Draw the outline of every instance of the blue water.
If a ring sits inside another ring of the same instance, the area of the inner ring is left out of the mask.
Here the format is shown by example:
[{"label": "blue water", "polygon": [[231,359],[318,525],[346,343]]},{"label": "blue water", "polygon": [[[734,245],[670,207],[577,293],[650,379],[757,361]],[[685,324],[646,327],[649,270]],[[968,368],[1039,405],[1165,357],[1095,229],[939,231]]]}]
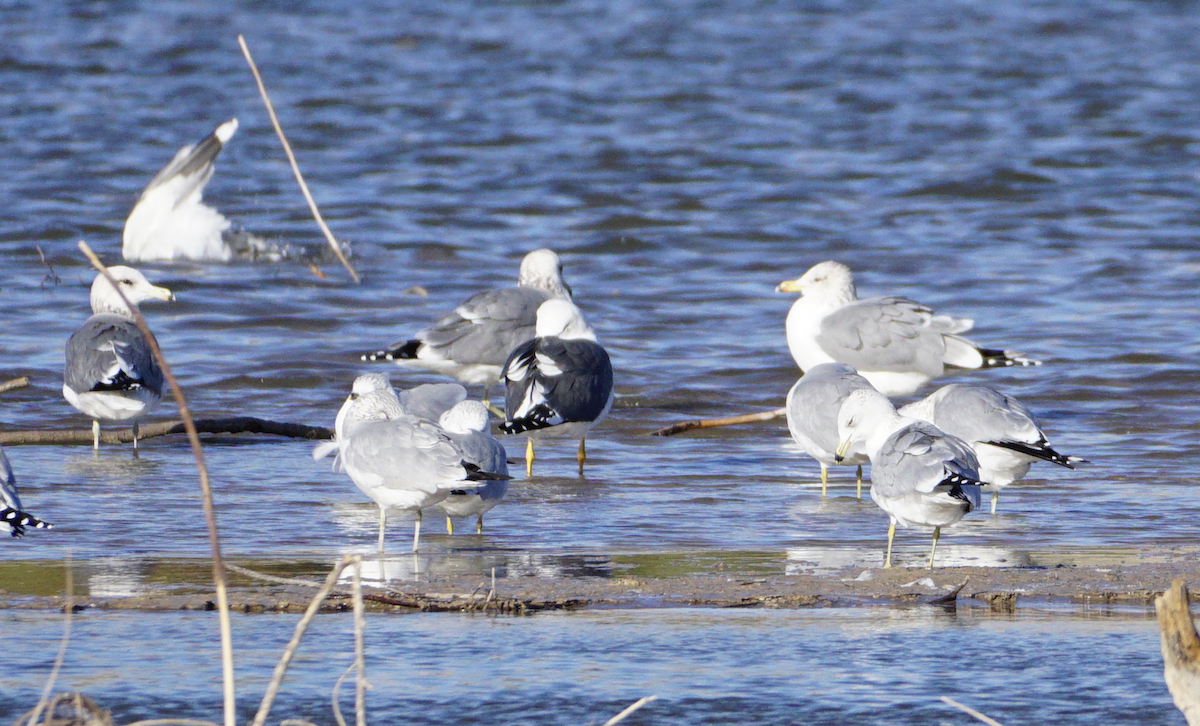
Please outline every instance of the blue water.
[{"label": "blue water", "polygon": [[[328,263],[320,279],[305,264],[143,265],[147,275],[179,296],[146,312],[199,417],[239,414],[329,426],[366,352],[407,337],[478,289],[511,284],[523,253],[546,245],[562,254],[568,281],[616,366],[618,406],[590,438],[588,477],[574,476],[573,445],[543,446],[535,478],[517,477],[483,537],[441,535],[439,522],[427,524],[424,572],[609,575],[618,557],[756,554],[785,568],[868,563],[879,556],[887,519],[838,471],[828,500],[818,498],[816,464],[799,454],[781,422],[655,439],[647,432],[680,419],[775,409],[797,377],[782,334],[789,299],[773,287],[830,257],[854,268],[862,295],[901,294],[977,322],[973,339],[1045,359],[1042,368],[955,374],[945,380],[986,381],[1030,405],[1058,449],[1093,462],[1077,472],[1040,465],[1001,498],[999,517],[976,513],[943,534],[938,554],[948,563],[1072,562],[1080,552],[1135,558],[1195,545],[1200,518],[1197,306],[1199,7],[1173,2],[644,2],[448,2],[432,3],[9,3],[0,8],[0,300],[0,377],[30,376],[34,385],[0,399],[5,428],[56,429],[88,425],[60,396],[64,341],[86,315],[90,271],[74,247],[81,237],[115,263],[124,219],[141,189],[174,152],[234,115],[241,120],[205,198],[245,230],[283,243],[320,244],[235,41],[246,34],[312,190],[334,231],[351,245],[362,286]],[[28,509],[58,526],[0,547],[10,577],[31,561],[75,557],[93,594],[141,592],[162,558],[204,558],[208,549],[190,451],[180,437],[148,440],[136,461],[125,447],[8,447]],[[327,561],[374,544],[375,511],[345,477],[309,460],[310,443],[258,437],[212,440],[207,448],[226,553],[240,558]],[[762,721],[830,718],[950,720],[932,700],[952,683],[1004,716],[1106,722],[1135,675],[1044,670],[1041,677],[991,677],[987,650],[921,693],[886,684],[877,697],[900,709],[867,716],[858,676],[842,675],[810,703],[804,675],[721,702],[677,684],[656,712],[694,720],[763,712]],[[574,719],[600,719],[646,689],[605,686],[564,696],[523,684],[511,702],[487,689],[482,698],[519,721],[538,698]],[[798,618],[837,655],[838,616],[720,614],[695,615],[725,629],[740,623],[775,648],[769,618]],[[405,618],[402,627],[570,629],[591,621],[540,617],[524,622]],[[904,642],[924,659],[968,645],[937,624],[915,623]],[[95,616],[102,659],[128,616]],[[909,531],[896,540],[902,564],[925,553],[928,534]],[[615,629],[596,628],[588,637],[612,652],[608,673],[622,669]],[[497,667],[519,674],[538,648],[512,645]],[[1148,623],[1114,625],[1139,630],[1138,658],[1157,658]],[[725,645],[698,637],[694,647],[729,670]],[[1092,697],[1107,703],[1105,718],[1062,704]],[[206,674],[182,687],[189,704],[211,685]],[[395,520],[388,547],[404,548],[409,528]],[[116,687],[131,704],[158,686]],[[1005,712],[1017,693],[1029,693],[1030,712]],[[285,618],[252,621],[281,638]],[[458,719],[483,718],[449,694]],[[397,372],[401,387],[438,379]],[[1026,632],[1022,621],[974,626]],[[1086,653],[1082,637],[1056,653]]]}]

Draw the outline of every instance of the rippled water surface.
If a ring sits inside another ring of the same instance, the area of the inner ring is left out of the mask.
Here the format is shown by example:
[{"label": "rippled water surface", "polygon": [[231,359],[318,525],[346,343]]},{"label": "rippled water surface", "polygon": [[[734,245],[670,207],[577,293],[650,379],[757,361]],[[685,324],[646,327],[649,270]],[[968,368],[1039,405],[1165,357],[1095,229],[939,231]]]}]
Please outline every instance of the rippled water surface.
[{"label": "rippled water surface", "polygon": [[[615,361],[619,401],[589,441],[589,474],[576,478],[571,444],[544,445],[535,478],[518,477],[482,536],[442,536],[439,522],[426,526],[428,569],[605,575],[616,556],[751,552],[796,566],[870,563],[880,552],[887,519],[838,471],[829,499],[819,498],[816,464],[798,452],[781,422],[658,438],[647,433],[672,421],[777,408],[797,375],[782,333],[790,300],[773,286],[830,257],[852,266],[862,294],[902,294],[977,322],[974,339],[1046,360],[1042,368],[957,374],[1016,395],[1038,413],[1055,447],[1093,462],[1077,472],[1041,465],[1002,497],[999,517],[976,513],[943,534],[946,562],[1017,564],[1111,548],[1141,552],[1195,543],[1200,512],[1197,429],[1197,149],[1200,7],[1170,2],[612,2],[552,3],[9,3],[0,12],[0,242],[4,256],[0,375],[30,375],[34,386],[2,397],[0,419],[8,429],[86,427],[60,396],[64,341],[87,314],[88,269],[74,247],[81,237],[116,262],[123,221],[139,191],[175,151],[235,115],[242,127],[222,156],[205,198],[249,232],[291,244],[320,243],[235,42],[245,32],[317,199],[336,234],[350,242],[363,285],[326,263],[322,279],[304,264],[143,265],[150,279],[175,289],[179,302],[146,310],[198,416],[245,415],[328,426],[361,364],[357,354],[405,338],[478,289],[512,284],[521,255],[542,246],[559,251],[578,301]],[[138,591],[140,561],[206,555],[207,545],[189,448],[179,437],[148,440],[136,461],[125,447],[8,447],[28,508],[58,526],[0,547],[0,560],[15,563],[74,556],[115,578],[95,591]],[[344,476],[310,460],[311,442],[245,437],[214,439],[207,450],[227,554],[324,560],[373,546],[375,511]],[[898,537],[901,560],[924,554],[928,535],[913,530]],[[395,374],[398,386],[438,380],[422,374]],[[402,550],[409,528],[395,521],[390,541]],[[637,694],[604,692],[606,708]],[[62,281],[50,279],[39,246]]]}]

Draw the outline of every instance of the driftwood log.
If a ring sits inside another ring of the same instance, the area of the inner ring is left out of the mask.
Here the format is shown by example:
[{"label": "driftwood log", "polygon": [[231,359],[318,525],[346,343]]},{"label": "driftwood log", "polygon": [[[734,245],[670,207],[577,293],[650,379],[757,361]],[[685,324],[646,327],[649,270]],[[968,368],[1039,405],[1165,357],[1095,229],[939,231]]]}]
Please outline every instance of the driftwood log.
[{"label": "driftwood log", "polygon": [[[248,433],[273,435],[312,440],[325,440],[334,438],[334,431],[329,428],[271,421],[252,417],[233,417],[216,419],[196,419],[195,424],[198,433],[207,434],[221,433],[238,434]],[[33,430],[0,432],[0,445],[93,444],[93,435],[90,429],[82,429],[53,431]],[[168,421],[139,426],[139,440],[165,435],[186,433],[183,421]],[[109,444],[126,443],[134,441],[132,429],[101,430],[101,442]]]},{"label": "driftwood log", "polygon": [[1200,639],[1189,611],[1189,594],[1183,579],[1176,579],[1169,590],[1155,599],[1155,606],[1160,627],[1161,647],[1164,660],[1164,677],[1176,705],[1184,714],[1190,726],[1200,726]]}]

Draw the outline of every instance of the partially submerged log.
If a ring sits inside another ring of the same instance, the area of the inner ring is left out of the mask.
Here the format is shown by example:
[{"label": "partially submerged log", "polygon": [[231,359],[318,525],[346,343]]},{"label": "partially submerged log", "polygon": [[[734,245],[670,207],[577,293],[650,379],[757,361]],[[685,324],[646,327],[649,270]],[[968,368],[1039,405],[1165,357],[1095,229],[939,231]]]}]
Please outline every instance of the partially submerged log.
[{"label": "partially submerged log", "polygon": [[[218,419],[197,419],[195,425],[198,433],[207,434],[221,433],[238,434],[248,433],[273,435],[311,440],[326,440],[334,438],[334,430],[327,428],[291,423],[277,422],[251,417],[231,417]],[[90,428],[58,431],[33,430],[0,432],[0,445],[93,444],[93,435]],[[139,426],[139,440],[173,434],[186,434],[183,421],[168,421]],[[101,430],[101,442],[111,444],[133,442],[133,429]]]},{"label": "partially submerged log", "polygon": [[650,434],[656,436],[669,436],[686,431],[699,428],[706,428],[735,425],[772,420],[786,416],[786,408],[780,408],[771,411],[712,419],[698,419],[680,422],[661,428]]},{"label": "partially submerged log", "polygon": [[1176,705],[1184,714],[1190,726],[1200,726],[1200,640],[1189,611],[1189,594],[1183,579],[1176,579],[1169,590],[1155,599],[1155,606],[1160,627],[1161,647],[1164,660],[1164,677]]}]

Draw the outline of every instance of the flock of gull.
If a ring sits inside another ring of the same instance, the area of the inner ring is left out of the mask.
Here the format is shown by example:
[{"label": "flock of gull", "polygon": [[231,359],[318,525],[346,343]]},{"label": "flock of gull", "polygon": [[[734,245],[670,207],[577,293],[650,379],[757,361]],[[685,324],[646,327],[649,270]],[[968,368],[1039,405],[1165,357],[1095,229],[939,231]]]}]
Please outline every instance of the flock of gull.
[{"label": "flock of gull", "polygon": [[[484,515],[504,498],[510,478],[505,448],[492,432],[492,414],[500,416],[499,433],[526,436],[526,475],[533,476],[534,441],[550,435],[578,439],[578,471],[583,475],[588,432],[608,415],[613,403],[613,370],[609,357],[573,300],[557,253],[543,248],[524,256],[516,287],[479,292],[414,336],[361,358],[434,371],[459,381],[396,390],[385,373],[357,376],[335,420],[334,439],[316,446],[314,460],[334,454],[334,465],[379,507],[379,551],[383,551],[388,510],[408,511],[415,517],[412,550],[417,552],[423,510],[437,508],[453,534],[453,519],[475,517],[481,533]],[[1000,490],[1025,476],[1037,460],[1072,468],[1082,460],[1053,450],[1032,412],[1016,399],[982,385],[950,384],[898,410],[888,397],[910,395],[948,368],[977,369],[1040,364],[1013,351],[983,348],[963,336],[974,321],[942,315],[904,297],[858,298],[850,269],[829,260],[778,286],[780,292],[801,293],[785,320],[787,345],[803,374],[786,396],[788,430],[798,445],[820,464],[823,497],[830,465],[857,466],[860,498],[863,466],[870,464],[870,497],[890,518],[885,566],[889,568],[896,525],[934,527],[928,567],[932,568],[940,531],[981,505],[981,491],[991,492],[994,514]],[[116,265],[107,269],[116,286],[98,274],[90,290],[92,314],[67,341],[63,396],[70,404],[93,420],[93,446],[99,449],[101,421],[132,421],[136,450],[139,420],[162,400],[163,378],[128,304],[174,299],[170,290],[152,285],[137,269]],[[246,243],[262,246],[200,200],[218,154],[237,129],[237,119],[224,123],[199,144],[183,148],[146,188],[126,222],[123,252],[127,261],[180,259],[230,261]],[[0,518],[15,536],[49,525],[21,509],[10,465],[0,450]],[[503,386],[504,408],[493,407],[489,399],[496,384]],[[482,400],[471,399],[465,386],[482,386]]]}]

